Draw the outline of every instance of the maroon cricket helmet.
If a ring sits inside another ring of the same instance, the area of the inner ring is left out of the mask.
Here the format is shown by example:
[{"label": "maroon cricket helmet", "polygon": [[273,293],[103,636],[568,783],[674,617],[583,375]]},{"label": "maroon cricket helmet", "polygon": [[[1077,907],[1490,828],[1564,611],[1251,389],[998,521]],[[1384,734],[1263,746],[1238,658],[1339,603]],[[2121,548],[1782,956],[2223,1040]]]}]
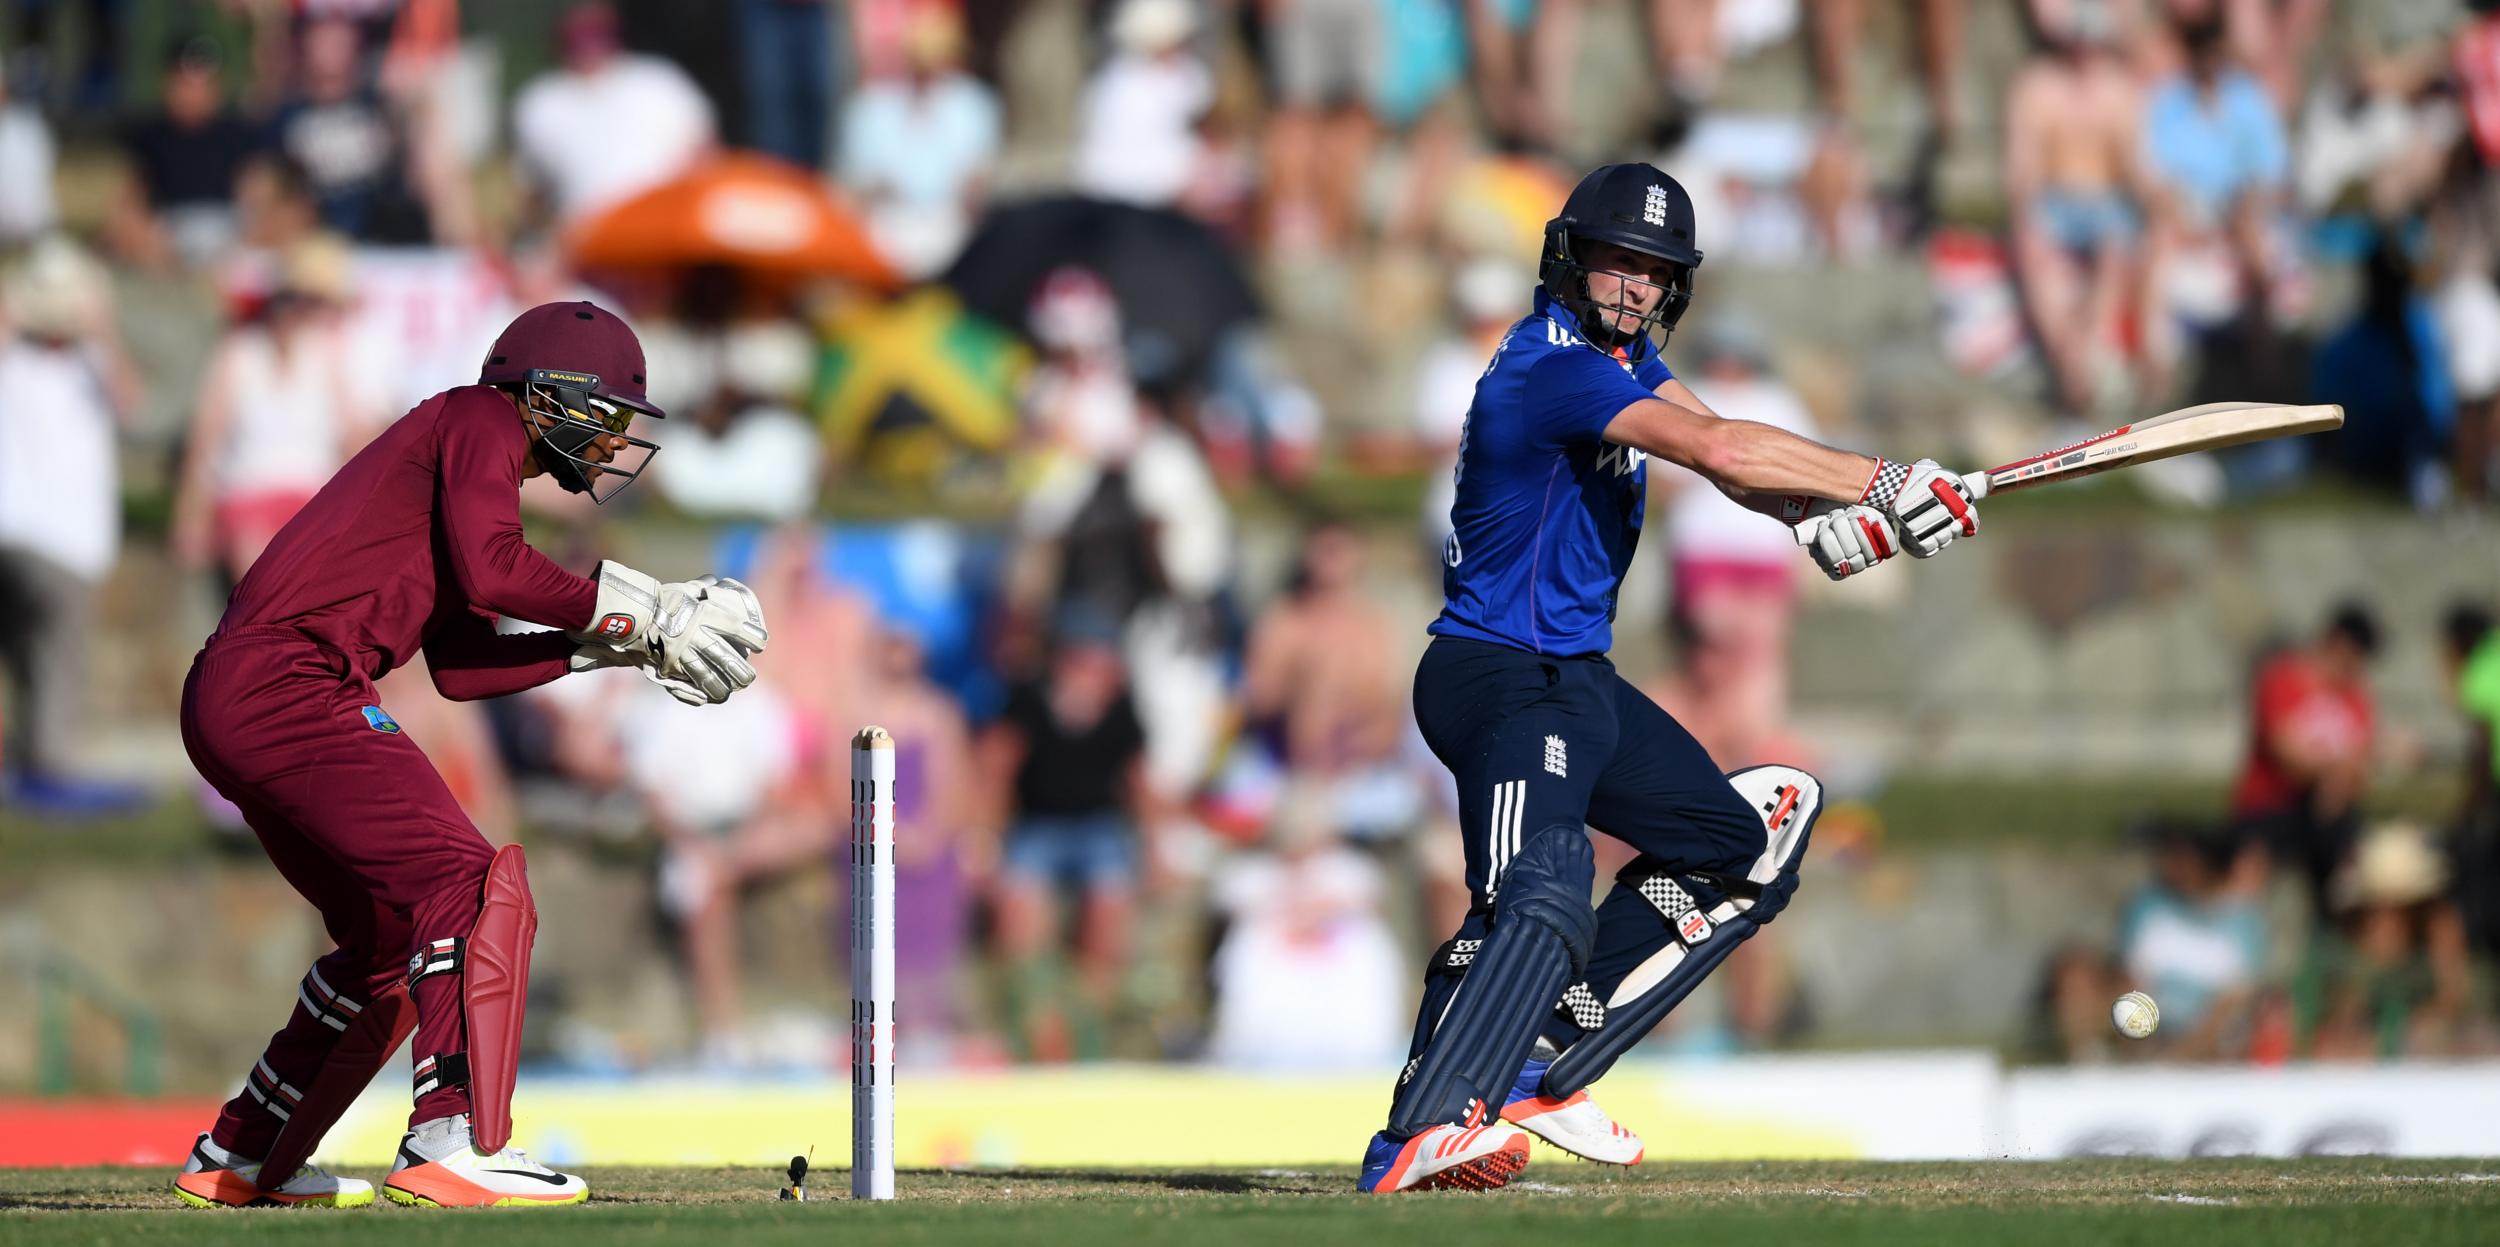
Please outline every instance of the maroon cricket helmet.
[{"label": "maroon cricket helmet", "polygon": [[533,369],[551,369],[589,374],[599,379],[598,394],[656,418],[666,415],[648,401],[643,351],[633,330],[614,314],[587,301],[541,304],[518,315],[494,343],[480,373],[479,383],[491,385],[526,382]]},{"label": "maroon cricket helmet", "polygon": [[[648,400],[644,357],[636,335],[618,316],[587,301],[540,304],[517,317],[496,340],[480,372],[479,384],[519,386],[528,408],[555,421],[533,440],[533,455],[567,491],[589,493],[601,503],[638,477],[658,446],[626,434],[636,413],[658,419],[666,415]],[[628,446],[645,452],[630,468],[614,460],[593,457],[593,446],[601,436],[623,437]]]}]

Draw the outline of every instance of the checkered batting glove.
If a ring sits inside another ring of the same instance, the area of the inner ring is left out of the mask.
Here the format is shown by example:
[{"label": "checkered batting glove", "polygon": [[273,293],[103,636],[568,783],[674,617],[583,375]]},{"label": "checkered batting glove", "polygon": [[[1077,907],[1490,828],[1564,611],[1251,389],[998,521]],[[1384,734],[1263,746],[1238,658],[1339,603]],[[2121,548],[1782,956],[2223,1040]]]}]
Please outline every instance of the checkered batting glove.
[{"label": "checkered batting glove", "polygon": [[1973,497],[1960,475],[1944,469],[1931,458],[1908,464],[1879,459],[1859,502],[1889,516],[1897,525],[1903,547],[1915,558],[1930,558],[1959,537],[1976,535],[1979,522]]}]

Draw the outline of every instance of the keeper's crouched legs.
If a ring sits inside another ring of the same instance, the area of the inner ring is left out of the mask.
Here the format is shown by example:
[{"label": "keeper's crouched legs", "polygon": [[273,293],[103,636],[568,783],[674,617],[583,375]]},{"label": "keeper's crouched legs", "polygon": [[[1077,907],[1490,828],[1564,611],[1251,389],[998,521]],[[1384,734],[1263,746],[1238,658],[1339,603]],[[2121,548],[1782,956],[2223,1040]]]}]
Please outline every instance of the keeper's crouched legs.
[{"label": "keeper's crouched legs", "polygon": [[352,1099],[413,1032],[416,1041],[410,1125],[464,1113],[474,1114],[479,1134],[501,1140],[509,1131],[509,1106],[526,981],[528,951],[536,923],[520,847],[491,850],[477,845],[475,871],[451,871],[452,882],[416,906],[414,955],[381,957],[372,1005],[361,1008],[341,998],[335,1005],[310,975],[302,998],[350,1022],[328,1062],[306,1088],[305,1100],[269,1154],[272,1173],[289,1172],[309,1156]]},{"label": "keeper's crouched legs", "polygon": [[1491,928],[1431,1040],[1401,1080],[1387,1123],[1390,1135],[1406,1138],[1442,1124],[1469,1124],[1497,1113],[1562,989],[1586,972],[1596,935],[1596,916],[1587,901],[1594,878],[1594,857],[1581,827],[1557,822],[1539,830],[1518,850],[1501,880]]}]

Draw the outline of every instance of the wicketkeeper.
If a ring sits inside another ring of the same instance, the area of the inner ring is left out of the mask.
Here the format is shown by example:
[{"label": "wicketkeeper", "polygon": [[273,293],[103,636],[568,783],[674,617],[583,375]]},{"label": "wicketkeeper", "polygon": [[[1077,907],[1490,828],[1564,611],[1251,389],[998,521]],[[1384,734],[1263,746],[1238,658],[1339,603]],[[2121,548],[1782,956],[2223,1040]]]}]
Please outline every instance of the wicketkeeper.
[{"label": "wicketkeeper", "polygon": [[[1960,477],[1927,459],[1907,464],[1838,451],[1759,423],[1720,419],[1668,370],[1658,351],[1691,300],[1700,254],[1690,198],[1672,178],[1645,164],[1612,164],[1588,174],[1546,229],[1535,304],[1505,335],[1477,384],[1463,434],[1443,573],[1446,602],[1415,678],[1414,707],[1423,736],[1457,781],[1473,910],[1430,963],[1411,1055],[1359,1178],[1364,1191],[1501,1186],[1528,1161],[1524,1129],[1591,1161],[1637,1163],[1644,1145],[1590,1101],[1585,1090],[1792,895],[1822,791],[1805,771],[1766,765],[1726,776],[1675,720],[1617,674],[1607,657],[1618,592],[1644,521],[1648,455],[1695,469],[1745,505],[1800,525],[1817,563],[1837,580],[1905,551],[1923,558],[1978,530],[1976,507]],[[1590,825],[1641,851],[1594,911]]]},{"label": "wicketkeeper", "polygon": [[[187,678],[180,715],[186,749],[203,775],[242,811],[278,870],[320,913],[336,947],[307,970],[287,1018],[174,1181],[181,1199],[199,1207],[268,1203],[355,1206],[372,1202],[372,1185],[303,1164],[329,1127],[413,1031],[415,1106],[384,1192],[398,1203],[447,1207],[581,1203],[586,1186],[507,1147],[535,912],[519,846],[496,849],[472,826],[422,752],[378,702],[373,682],[423,650],[436,688],[454,701],[503,696],[588,667],[635,665],[687,704],[719,703],[755,678],[747,659],[767,643],[760,605],[740,583],[712,578],[665,584],[611,561],[591,580],[568,573],[525,543],[517,506],[521,481],[541,473],[602,503],[638,476],[658,447],[626,432],[636,416],[663,416],[647,399],[642,348],[622,320],[586,301],[537,306],[518,317],[495,343],[476,383],[422,402],[354,457],[277,535],[244,578]],[[502,635],[497,615],[553,629]]]}]

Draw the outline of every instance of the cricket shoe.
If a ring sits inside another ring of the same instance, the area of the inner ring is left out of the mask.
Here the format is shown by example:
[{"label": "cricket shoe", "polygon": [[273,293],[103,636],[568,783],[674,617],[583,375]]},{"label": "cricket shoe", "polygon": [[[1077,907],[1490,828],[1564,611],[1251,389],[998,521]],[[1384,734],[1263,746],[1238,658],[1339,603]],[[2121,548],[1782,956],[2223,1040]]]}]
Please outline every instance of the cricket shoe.
[{"label": "cricket shoe", "polygon": [[384,1196],[402,1205],[440,1207],[525,1207],[579,1204],[587,1199],[587,1186],[579,1176],[562,1173],[528,1159],[524,1152],[510,1147],[488,1154],[475,1149],[467,1115],[462,1114],[426,1122],[403,1137],[394,1167],[383,1188]]},{"label": "cricket shoe", "polygon": [[1542,1094],[1541,1083],[1550,1062],[1531,1059],[1526,1062],[1500,1113],[1502,1120],[1530,1132],[1552,1144],[1588,1161],[1627,1166],[1638,1164],[1646,1152],[1642,1138],[1612,1120],[1582,1089],[1560,1099]]},{"label": "cricket shoe", "polygon": [[1379,1194],[1413,1190],[1457,1189],[1486,1190],[1501,1187],[1526,1167],[1530,1156],[1527,1137],[1509,1126],[1492,1123],[1472,1126],[1439,1125],[1403,1141],[1378,1132],[1368,1147],[1357,1190]]},{"label": "cricket shoe", "polygon": [[373,1187],[363,1180],[333,1176],[310,1164],[303,1165],[277,1188],[265,1190],[258,1185],[260,1163],[220,1148],[206,1132],[201,1134],[173,1184],[176,1195],[187,1205],[203,1208],[267,1205],[338,1207],[359,1207],[373,1203]]}]

